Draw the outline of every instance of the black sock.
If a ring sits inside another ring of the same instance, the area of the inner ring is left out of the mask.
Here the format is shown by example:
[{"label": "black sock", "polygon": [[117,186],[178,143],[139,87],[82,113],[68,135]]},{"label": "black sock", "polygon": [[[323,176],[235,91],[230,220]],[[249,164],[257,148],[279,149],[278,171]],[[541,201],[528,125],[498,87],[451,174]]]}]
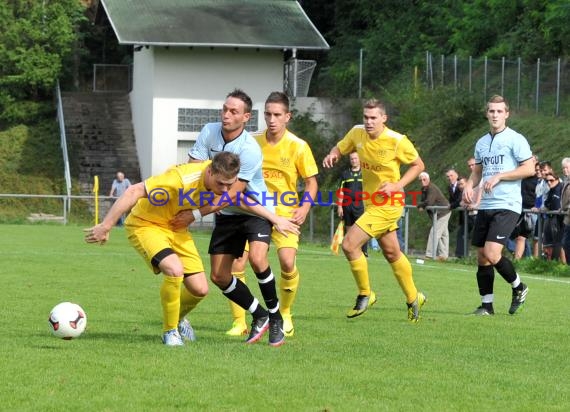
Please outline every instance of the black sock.
[{"label": "black sock", "polygon": [[[220,288],[225,296],[232,301],[237,304],[245,310],[249,311],[251,306],[255,302],[255,297],[251,293],[251,292],[246,285],[234,276],[232,276],[232,281],[225,288]],[[254,311],[252,312],[252,316],[255,318],[266,316],[267,312],[262,306],[258,304]]]},{"label": "black sock", "polygon": [[516,280],[517,274],[513,264],[510,260],[503,256],[494,266],[502,277],[510,284]]},{"label": "black sock", "polygon": [[254,272],[258,280],[260,290],[264,300],[269,313],[270,318],[280,319],[281,315],[279,309],[279,302],[276,289],[276,283],[275,278],[272,272],[270,267],[261,272]]},{"label": "black sock", "polygon": [[480,296],[488,295],[493,293],[494,277],[494,271],[493,266],[478,266],[477,276],[477,282]]}]

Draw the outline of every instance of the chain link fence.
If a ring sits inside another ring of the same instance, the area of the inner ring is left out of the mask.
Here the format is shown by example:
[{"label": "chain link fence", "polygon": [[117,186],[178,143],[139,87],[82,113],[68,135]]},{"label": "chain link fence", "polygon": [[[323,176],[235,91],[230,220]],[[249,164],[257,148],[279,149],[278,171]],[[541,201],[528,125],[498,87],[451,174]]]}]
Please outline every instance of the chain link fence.
[{"label": "chain link fence", "polygon": [[558,116],[570,114],[570,72],[567,59],[558,59],[554,61],[543,61],[539,59],[531,64],[523,62],[521,58],[511,60],[504,58],[497,60],[485,58],[459,58],[455,56],[434,56],[431,52],[426,52],[422,78],[426,87],[433,89],[439,86],[453,87],[457,89],[467,90],[472,93],[479,94],[484,104],[492,94],[500,94],[506,97],[514,109],[532,111],[539,113]]}]

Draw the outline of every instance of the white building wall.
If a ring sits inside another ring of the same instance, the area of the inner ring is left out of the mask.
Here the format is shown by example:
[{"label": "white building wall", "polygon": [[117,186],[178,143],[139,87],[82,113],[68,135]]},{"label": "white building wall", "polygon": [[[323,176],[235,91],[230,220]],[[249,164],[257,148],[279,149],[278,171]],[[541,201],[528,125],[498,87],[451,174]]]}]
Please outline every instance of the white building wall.
[{"label": "white building wall", "polygon": [[[161,173],[177,162],[178,141],[194,140],[199,132],[178,132],[178,108],[221,109],[226,95],[235,88],[242,88],[253,100],[253,110],[258,110],[258,128],[265,127],[263,116],[264,101],[270,92],[283,90],[283,57],[280,51],[270,50],[228,49],[150,48],[155,51],[151,62],[136,58],[148,55],[143,51],[135,53],[135,71],[133,89],[133,101],[142,98],[146,102],[133,104],[133,117],[143,180],[153,174]],[[148,144],[148,130],[152,130],[152,142]],[[137,67],[140,61],[145,67],[140,69],[137,77]],[[154,97],[147,95],[151,89]],[[153,151],[149,159],[148,150]],[[141,92],[134,93],[141,87]],[[135,118],[135,107],[138,113]]]},{"label": "white building wall", "polygon": [[134,53],[133,68],[133,89],[130,95],[131,106],[133,125],[141,174],[141,178],[145,179],[152,174],[153,124],[153,94],[154,62],[153,49],[148,49],[144,48],[139,51]]}]

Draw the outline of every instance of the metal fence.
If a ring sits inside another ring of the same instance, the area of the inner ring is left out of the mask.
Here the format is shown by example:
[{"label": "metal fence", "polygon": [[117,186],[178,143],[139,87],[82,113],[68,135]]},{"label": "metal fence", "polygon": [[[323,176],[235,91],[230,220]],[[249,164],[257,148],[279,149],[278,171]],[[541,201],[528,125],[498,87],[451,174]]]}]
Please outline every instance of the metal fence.
[{"label": "metal fence", "polygon": [[531,110],[545,114],[558,116],[570,114],[570,70],[566,60],[546,61],[539,59],[531,64],[523,62],[520,57],[513,60],[504,57],[500,60],[470,57],[466,59],[455,56],[433,56],[430,52],[426,52],[423,76],[426,87],[433,89],[439,86],[453,87],[457,89],[462,89],[480,95],[484,104],[492,94],[500,94],[504,96],[511,102],[511,106],[518,110]]},{"label": "metal fence", "polygon": [[[72,210],[72,202],[75,200],[83,202],[77,202],[75,207],[87,208],[92,211],[96,209],[100,211],[99,222],[103,219],[104,215],[116,198],[107,196],[79,195],[50,195],[28,194],[0,194],[0,199],[35,199],[61,201],[59,208],[61,215],[56,215],[52,213],[31,213],[26,219],[31,222],[40,221],[49,221],[65,224],[69,223],[69,217]],[[303,229],[303,239],[310,242],[320,242],[324,239],[331,243],[337,225],[340,221],[336,214],[337,205],[328,206],[327,223],[316,221],[316,207],[312,208]],[[416,206],[406,205],[401,221],[402,236],[404,240],[404,254],[424,254],[425,249],[420,250],[417,246],[414,251],[408,247],[412,244],[422,244],[427,243],[427,232],[422,230],[416,230],[418,215]],[[192,227],[203,229],[210,229],[214,226],[212,216],[205,216],[200,221],[193,223]],[[542,250],[543,219],[537,219],[538,231],[538,249]],[[449,210],[445,207],[439,206],[429,206],[425,208],[434,211],[432,218],[432,225],[436,221],[438,210]],[[524,210],[524,212],[545,215],[558,215],[567,213],[556,211],[544,211],[538,212],[530,210]],[[470,239],[467,230],[467,216],[465,212],[463,226],[465,239]],[[464,256],[469,256],[470,242],[465,242]],[[435,239],[432,248],[432,255],[436,256],[436,244]],[[464,210],[461,208],[451,210],[453,215]],[[454,246],[453,239],[450,235],[450,246]],[[57,208],[51,207],[52,212]],[[424,239],[417,239],[422,235]]]}]

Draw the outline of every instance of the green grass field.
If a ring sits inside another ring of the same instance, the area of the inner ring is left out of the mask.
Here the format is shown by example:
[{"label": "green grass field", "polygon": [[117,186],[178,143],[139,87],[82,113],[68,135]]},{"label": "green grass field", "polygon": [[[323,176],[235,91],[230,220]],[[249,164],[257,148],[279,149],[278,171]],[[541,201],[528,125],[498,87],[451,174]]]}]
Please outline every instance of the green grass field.
[{"label": "green grass field", "polygon": [[[531,289],[522,313],[509,317],[510,289],[500,276],[496,278],[495,317],[466,317],[479,303],[473,267],[448,263],[414,264],[416,285],[429,295],[420,324],[408,324],[403,296],[381,254],[374,254],[369,260],[373,285],[380,301],[362,317],[348,320],[344,313],[352,304],[357,293],[345,259],[317,246],[303,245],[298,258],[302,279],[294,314],[296,334],[280,348],[271,348],[266,341],[246,346],[241,339],[224,335],[231,322],[227,303],[215,286],[190,318],[199,340],[180,348],[166,348],[161,343],[161,312],[158,293],[161,278],[152,274],[127,242],[122,229],[114,229],[106,246],[84,244],[82,228],[75,226],[23,225],[2,225],[0,240],[1,317],[0,352],[0,410],[21,411],[169,411],[173,410],[236,411],[367,411],[386,410],[409,411],[505,411],[570,410],[570,388],[568,299],[570,280],[543,276],[523,276]],[[64,341],[53,337],[48,330],[48,314],[53,305],[68,300],[81,304],[88,314],[87,331],[78,340]],[[207,233],[197,233],[196,237],[207,266]],[[273,249],[272,266],[278,272]],[[251,288],[259,296],[257,286]]]}]

